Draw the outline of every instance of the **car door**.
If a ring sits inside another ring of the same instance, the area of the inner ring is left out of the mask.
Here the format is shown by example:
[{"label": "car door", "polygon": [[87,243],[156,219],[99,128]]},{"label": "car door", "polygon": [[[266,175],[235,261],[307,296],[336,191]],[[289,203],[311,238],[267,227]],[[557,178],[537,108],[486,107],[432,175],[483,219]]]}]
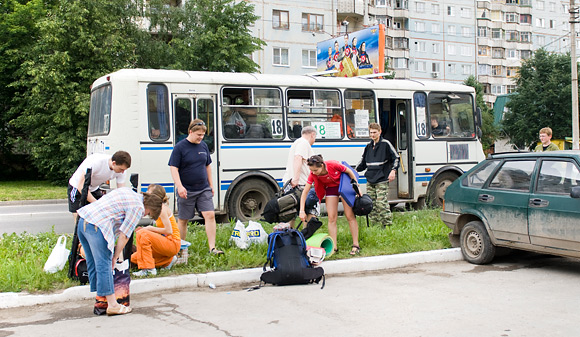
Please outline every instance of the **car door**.
[{"label": "car door", "polygon": [[543,159],[540,164],[539,172],[535,188],[529,199],[528,214],[530,240],[532,244],[570,250],[580,251],[580,199],[571,198],[570,194],[572,186],[577,186],[580,181],[580,171],[576,162],[572,160],[558,159]]},{"label": "car door", "polygon": [[515,160],[511,161],[505,161],[498,170],[485,189],[481,189],[477,197],[477,204],[480,211],[485,217],[492,232],[496,239],[518,242],[529,243],[527,215],[528,202],[529,198],[532,173],[535,165],[536,160]]}]

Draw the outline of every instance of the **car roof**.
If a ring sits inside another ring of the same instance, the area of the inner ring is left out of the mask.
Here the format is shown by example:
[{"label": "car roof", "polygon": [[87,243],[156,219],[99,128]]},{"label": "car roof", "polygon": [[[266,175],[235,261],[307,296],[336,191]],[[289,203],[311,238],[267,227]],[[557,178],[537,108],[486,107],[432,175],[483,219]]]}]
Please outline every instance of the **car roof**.
[{"label": "car roof", "polygon": [[506,152],[490,154],[487,159],[508,159],[523,158],[541,158],[560,157],[575,158],[580,161],[580,150],[561,150],[559,151],[531,152]]}]

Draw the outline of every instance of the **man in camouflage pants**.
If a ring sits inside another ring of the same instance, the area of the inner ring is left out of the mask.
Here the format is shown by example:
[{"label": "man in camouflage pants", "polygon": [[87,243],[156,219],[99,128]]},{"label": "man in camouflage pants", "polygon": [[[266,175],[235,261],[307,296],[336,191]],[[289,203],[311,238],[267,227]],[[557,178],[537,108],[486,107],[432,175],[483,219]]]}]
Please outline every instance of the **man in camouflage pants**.
[{"label": "man in camouflage pants", "polygon": [[381,224],[383,227],[392,225],[392,215],[388,201],[388,183],[395,179],[397,170],[399,166],[399,157],[392,144],[381,136],[381,126],[375,122],[368,125],[371,141],[365,148],[360,162],[355,169],[360,172],[366,169],[365,176],[367,179],[367,192],[374,202],[372,211],[369,216],[371,223],[376,224]]}]

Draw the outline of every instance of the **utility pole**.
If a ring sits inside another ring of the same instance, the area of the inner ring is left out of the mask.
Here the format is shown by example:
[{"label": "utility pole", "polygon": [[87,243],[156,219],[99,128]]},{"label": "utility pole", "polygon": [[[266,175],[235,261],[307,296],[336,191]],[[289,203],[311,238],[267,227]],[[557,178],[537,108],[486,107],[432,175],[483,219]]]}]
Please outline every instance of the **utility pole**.
[{"label": "utility pole", "polygon": [[579,9],[575,5],[575,0],[570,0],[570,7],[569,11],[570,15],[570,26],[571,64],[572,108],[572,150],[579,150],[579,119],[578,96],[578,77],[576,51],[576,33],[575,24],[580,22],[579,20]]}]

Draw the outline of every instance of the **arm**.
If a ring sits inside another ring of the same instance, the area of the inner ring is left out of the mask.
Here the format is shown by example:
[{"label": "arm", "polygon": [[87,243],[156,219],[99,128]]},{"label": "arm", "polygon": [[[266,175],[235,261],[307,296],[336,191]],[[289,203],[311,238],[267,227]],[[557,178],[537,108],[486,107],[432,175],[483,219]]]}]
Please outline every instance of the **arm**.
[{"label": "arm", "polygon": [[312,185],[308,183],[307,183],[302,193],[300,201],[300,211],[299,216],[302,221],[306,221],[305,204],[307,197]]},{"label": "arm", "polygon": [[360,172],[366,169],[367,168],[367,164],[365,159],[367,151],[368,146],[364,148],[363,154],[361,160],[357,166],[356,167],[356,171],[359,172]]},{"label": "arm", "polygon": [[179,172],[178,168],[174,166],[170,166],[171,175],[175,185],[176,191],[177,189],[178,194],[181,198],[186,199],[187,197],[187,191],[183,185],[182,184],[180,179]]},{"label": "arm", "polygon": [[213,196],[215,192],[214,191],[213,183],[212,179],[211,164],[206,166],[207,175],[208,179],[208,183],[212,191],[212,196]]},{"label": "arm", "polygon": [[293,177],[291,181],[291,185],[292,187],[296,187],[299,183],[300,176],[302,165],[303,157],[299,155],[294,156],[293,169],[294,167]]},{"label": "arm", "polygon": [[128,241],[128,237],[123,233],[121,232],[118,237],[116,245],[114,249],[114,253],[112,261],[112,269],[114,269],[116,263],[123,249]]},{"label": "arm", "polygon": [[163,235],[171,235],[173,232],[171,222],[168,214],[170,211],[164,203],[162,206],[162,210],[159,217],[163,223],[164,227],[162,228],[155,226],[148,226],[144,228],[144,229]]},{"label": "arm", "polygon": [[396,173],[399,167],[399,156],[396,151],[395,149],[389,141],[387,141],[388,143],[388,149],[390,153],[389,154],[391,158],[394,158],[392,168],[388,175],[388,181],[391,182],[396,178]]}]

